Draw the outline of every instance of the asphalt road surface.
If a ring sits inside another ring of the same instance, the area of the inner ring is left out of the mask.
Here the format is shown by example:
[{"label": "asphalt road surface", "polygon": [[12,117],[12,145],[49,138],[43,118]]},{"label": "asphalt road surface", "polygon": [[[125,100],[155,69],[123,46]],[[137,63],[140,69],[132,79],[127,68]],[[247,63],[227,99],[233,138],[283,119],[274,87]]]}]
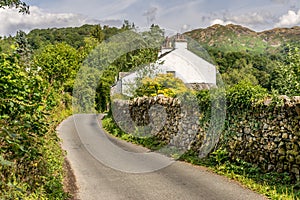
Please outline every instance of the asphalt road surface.
[{"label": "asphalt road surface", "polygon": [[204,167],[194,166],[186,163],[173,160],[157,153],[151,152],[142,147],[128,143],[107,135],[103,130],[98,115],[90,114],[78,114],[70,117],[61,123],[57,130],[62,141],[62,147],[66,150],[68,159],[73,170],[78,188],[77,199],[88,200],[203,200],[257,200],[266,198],[249,190],[244,188],[237,183],[226,178],[207,171]]}]

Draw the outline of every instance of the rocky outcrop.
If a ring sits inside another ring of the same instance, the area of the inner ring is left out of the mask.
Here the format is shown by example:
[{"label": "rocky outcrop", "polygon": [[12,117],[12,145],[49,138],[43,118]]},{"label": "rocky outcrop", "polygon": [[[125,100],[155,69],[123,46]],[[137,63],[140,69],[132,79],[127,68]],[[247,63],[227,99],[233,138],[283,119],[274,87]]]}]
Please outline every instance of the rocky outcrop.
[{"label": "rocky outcrop", "polygon": [[[299,40],[300,31],[300,27],[296,26],[291,28],[276,28],[268,30],[261,32],[256,32],[245,27],[238,25],[229,24],[224,26],[222,25],[216,24],[211,26],[204,29],[196,29],[183,34],[192,38],[204,46],[214,47],[220,50],[224,51],[225,50],[231,52],[233,48],[237,50],[235,51],[240,51],[246,48],[248,51],[252,51],[257,53],[264,53],[268,52],[270,53],[279,52],[284,44],[293,43]],[[260,51],[262,45],[266,47],[263,48],[263,52]],[[251,39],[249,42],[249,37]]]}]

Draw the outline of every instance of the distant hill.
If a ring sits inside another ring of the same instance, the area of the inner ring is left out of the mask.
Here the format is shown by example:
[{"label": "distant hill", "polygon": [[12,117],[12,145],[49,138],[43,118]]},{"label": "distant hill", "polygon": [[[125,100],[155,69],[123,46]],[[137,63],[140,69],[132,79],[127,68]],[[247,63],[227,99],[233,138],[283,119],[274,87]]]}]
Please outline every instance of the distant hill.
[{"label": "distant hill", "polygon": [[[184,33],[186,35],[194,39],[202,45],[206,50],[219,51],[224,53],[229,52],[248,52],[252,54],[276,54],[282,51],[289,42],[300,47],[300,27],[296,26],[291,28],[277,28],[261,32],[256,32],[243,26],[230,24],[225,26],[217,24],[206,28],[197,29]],[[41,29],[37,29],[33,30],[27,34],[28,41],[33,48],[33,49],[37,49],[48,44],[52,44],[58,42],[64,42],[76,48],[78,48],[84,45],[84,38],[91,36],[96,29],[98,25],[84,25],[80,27],[55,28]],[[113,35],[119,33],[118,28],[115,27],[103,26],[102,29],[106,39]],[[10,46],[13,40],[13,37],[4,38],[0,39],[0,49],[5,51],[10,48]]]},{"label": "distant hill", "polygon": [[283,50],[287,43],[291,43],[300,46],[300,27],[297,26],[292,28],[277,28],[261,32],[256,32],[248,28],[239,25],[235,25],[231,24],[225,26],[217,24],[204,29],[196,29],[184,34],[194,39],[201,44],[204,48],[211,49],[217,49],[223,52],[233,52],[242,51],[260,54],[268,53],[273,54]]}]

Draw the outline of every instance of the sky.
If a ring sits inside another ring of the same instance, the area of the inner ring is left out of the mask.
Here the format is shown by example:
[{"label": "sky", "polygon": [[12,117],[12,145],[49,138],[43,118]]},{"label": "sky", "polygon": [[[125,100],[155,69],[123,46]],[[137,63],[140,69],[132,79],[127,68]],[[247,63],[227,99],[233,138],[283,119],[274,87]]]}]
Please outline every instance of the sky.
[{"label": "sky", "polygon": [[220,24],[224,25],[232,23],[244,26],[256,31],[261,31],[271,29],[275,27],[285,27],[300,26],[300,0],[24,0],[30,7],[31,15],[20,14],[16,9],[0,9],[0,36],[14,35],[19,29],[27,32],[33,29],[40,28],[69,27],[80,26],[84,24],[97,24],[115,26],[121,26],[124,20],[128,20],[140,28],[145,28],[154,23],[167,30],[172,30],[176,32],[183,32],[198,28],[205,28],[214,24]]}]

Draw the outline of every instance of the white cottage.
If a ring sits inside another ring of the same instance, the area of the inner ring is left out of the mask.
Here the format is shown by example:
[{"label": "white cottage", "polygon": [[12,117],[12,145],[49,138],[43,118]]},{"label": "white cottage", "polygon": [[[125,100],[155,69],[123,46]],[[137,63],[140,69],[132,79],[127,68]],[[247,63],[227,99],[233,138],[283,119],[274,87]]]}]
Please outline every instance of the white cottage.
[{"label": "white cottage", "polygon": [[[208,89],[211,87],[216,85],[216,67],[195,54],[187,49],[187,41],[178,34],[173,46],[167,38],[165,43],[161,50],[159,58],[155,64],[154,62],[154,70],[151,74],[164,73],[170,73],[174,74],[174,76],[179,78],[186,84],[190,87],[200,90],[203,89]],[[137,77],[141,76],[142,73],[138,71],[131,73],[119,73],[119,79],[113,89],[112,93],[121,93],[126,95],[131,96],[131,92],[134,87],[134,83]]]}]

